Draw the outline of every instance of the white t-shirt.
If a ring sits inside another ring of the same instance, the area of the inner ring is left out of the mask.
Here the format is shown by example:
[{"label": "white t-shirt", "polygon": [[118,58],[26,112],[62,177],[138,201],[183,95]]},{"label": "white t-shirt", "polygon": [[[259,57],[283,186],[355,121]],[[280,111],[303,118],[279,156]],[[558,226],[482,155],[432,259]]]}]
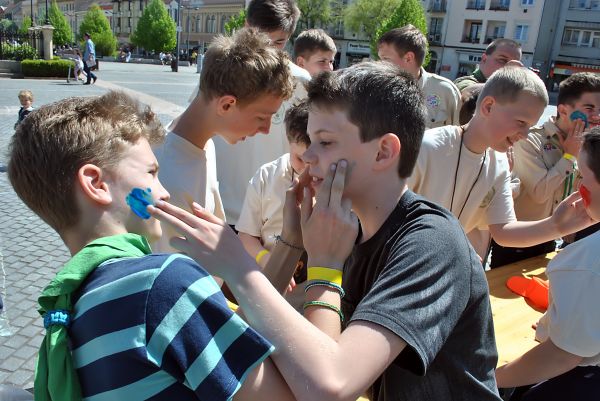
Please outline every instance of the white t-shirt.
[{"label": "white t-shirt", "polygon": [[[195,201],[221,219],[225,218],[216,174],[215,149],[212,140],[207,141],[205,148],[201,149],[175,133],[169,132],[164,143],[154,149],[160,167],[158,175],[159,179],[170,195],[170,203],[190,211],[190,205],[186,197]],[[179,251],[169,245],[169,238],[180,235],[168,225],[162,224],[163,235],[160,240],[152,244],[153,251],[158,253],[162,252],[171,253]]]},{"label": "white t-shirt", "polygon": [[251,177],[262,165],[278,158],[289,151],[289,146],[286,137],[284,119],[286,111],[295,103],[306,97],[307,93],[304,84],[310,80],[310,76],[307,71],[290,62],[289,65],[296,84],[294,92],[291,98],[283,103],[272,119],[271,129],[268,135],[257,135],[244,141],[231,145],[218,136],[214,138],[217,157],[217,168],[220,185],[220,191],[223,201],[228,222],[232,224],[237,223],[245,196],[246,188]]},{"label": "white t-shirt", "polygon": [[[457,175],[456,173],[461,142],[461,134],[458,126],[446,126],[432,129],[425,132],[420,152],[412,176],[407,180],[408,188],[450,210],[459,220],[466,234],[476,228],[485,229],[490,225],[507,223],[516,221],[510,184],[511,180],[506,154],[489,149],[481,154],[472,153],[463,143]],[[480,244],[473,244],[474,248],[479,252]],[[478,178],[478,175],[486,153],[485,162]],[[453,191],[455,196],[451,206]]]},{"label": "white t-shirt", "polygon": [[600,366],[600,299],[600,232],[596,232],[588,237],[575,242],[568,246],[555,256],[548,266],[546,272],[550,284],[549,295],[549,308],[539,321],[536,332],[536,339],[543,342],[549,337],[557,347],[570,353],[584,358],[580,366]]},{"label": "white t-shirt", "polygon": [[292,183],[294,173],[290,161],[290,154],[286,153],[278,159],[264,165],[258,170],[248,185],[244,202],[236,227],[238,231],[260,238],[263,245],[269,252],[275,245],[275,236],[280,234],[283,226],[283,209],[285,201],[286,192]]}]

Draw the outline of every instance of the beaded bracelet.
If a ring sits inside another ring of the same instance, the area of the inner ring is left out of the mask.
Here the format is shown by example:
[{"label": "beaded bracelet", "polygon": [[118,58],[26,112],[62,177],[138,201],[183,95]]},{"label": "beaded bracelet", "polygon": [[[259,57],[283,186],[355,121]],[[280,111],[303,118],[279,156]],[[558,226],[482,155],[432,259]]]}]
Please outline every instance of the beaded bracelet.
[{"label": "beaded bracelet", "polygon": [[320,301],[308,301],[303,304],[303,310],[307,309],[309,307],[314,306],[318,306],[327,308],[334,311],[339,315],[342,324],[343,322],[344,324],[344,315],[340,308],[326,302]]},{"label": "beaded bracelet", "polygon": [[281,237],[281,235],[276,235],[275,238],[276,243],[282,242],[281,243],[291,248],[296,250],[303,251],[305,250],[304,247],[294,245],[288,242]]},{"label": "beaded bracelet", "polygon": [[309,266],[307,270],[307,281],[319,280],[331,282],[336,284],[340,286],[342,285],[342,271],[336,269],[325,267]]},{"label": "beaded bracelet", "polygon": [[305,288],[305,292],[307,292],[309,288],[311,288],[317,286],[323,286],[336,290],[339,294],[341,299],[345,296],[345,292],[343,288],[339,285],[335,283],[329,281],[321,280],[313,280],[308,283]]},{"label": "beaded bracelet", "polygon": [[257,253],[255,260],[257,264],[261,262],[260,261],[265,255],[271,253],[268,250],[264,249]]}]

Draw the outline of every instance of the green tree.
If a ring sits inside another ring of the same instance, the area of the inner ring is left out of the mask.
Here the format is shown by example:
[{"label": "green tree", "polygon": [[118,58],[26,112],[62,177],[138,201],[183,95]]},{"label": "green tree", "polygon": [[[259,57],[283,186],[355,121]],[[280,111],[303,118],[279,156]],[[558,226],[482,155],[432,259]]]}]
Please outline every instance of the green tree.
[{"label": "green tree", "polygon": [[[371,39],[371,51],[374,58],[378,60],[377,42],[383,34],[393,29],[402,27],[406,25],[411,24],[421,31],[427,37],[427,25],[424,10],[419,0],[401,0],[401,3],[389,17],[381,21],[381,23],[375,32],[375,34]],[[424,66],[428,64],[430,56],[428,51],[424,62]]]},{"label": "green tree", "polygon": [[72,43],[73,38],[73,34],[67,20],[57,5],[56,1],[53,1],[49,10],[49,17],[51,24],[54,28],[53,35],[53,43],[56,45],[63,45]]},{"label": "green tree", "polygon": [[134,32],[130,38],[131,42],[140,47],[142,47],[146,50],[158,52],[163,51],[171,51],[176,45],[176,27],[175,23],[168,13],[166,6],[161,0],[151,0],[145,8]]},{"label": "green tree", "polygon": [[[28,33],[29,28],[32,26],[32,21],[30,16],[25,16],[23,19],[19,32],[24,34]],[[14,22],[10,21],[11,22],[12,22],[14,26]]]},{"label": "green tree", "polygon": [[246,10],[242,8],[238,14],[231,17],[226,23],[224,27],[226,33],[229,35],[233,34],[235,31],[244,27],[246,18]]},{"label": "green tree", "polygon": [[298,31],[300,31],[317,27],[323,27],[332,21],[332,13],[331,0],[298,0],[297,5],[301,12],[301,15],[298,22]]},{"label": "green tree", "polygon": [[90,34],[93,42],[94,42],[97,55],[111,55],[116,49],[117,42],[111,30],[109,22],[104,13],[97,4],[93,4],[85,15],[84,18],[79,27],[79,40],[84,41],[84,35],[86,32]]},{"label": "green tree", "polygon": [[346,8],[344,17],[346,29],[359,33],[362,29],[370,41],[374,37],[377,29],[382,21],[391,15],[401,4],[403,0],[357,0]]}]

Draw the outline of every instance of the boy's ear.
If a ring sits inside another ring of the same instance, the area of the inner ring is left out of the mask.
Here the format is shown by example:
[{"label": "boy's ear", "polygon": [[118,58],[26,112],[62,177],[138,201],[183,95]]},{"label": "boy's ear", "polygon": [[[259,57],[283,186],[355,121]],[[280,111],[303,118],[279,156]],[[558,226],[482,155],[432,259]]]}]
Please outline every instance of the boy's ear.
[{"label": "boy's ear", "polygon": [[374,170],[384,170],[390,167],[391,165],[396,166],[400,155],[401,143],[399,137],[392,133],[388,133],[379,138],[377,153],[374,165]]},{"label": "boy's ear", "polygon": [[112,197],[109,190],[108,184],[104,181],[103,172],[101,168],[93,164],[86,164],[79,168],[77,175],[77,182],[80,186],[81,192],[91,200],[101,205],[109,205],[112,201]]},{"label": "boy's ear", "polygon": [[557,111],[559,119],[564,119],[562,120],[568,121],[569,119],[567,107],[568,106],[564,104],[560,104],[558,105],[557,106]]},{"label": "boy's ear", "polygon": [[297,61],[294,63],[300,67],[304,68],[305,64],[305,61],[303,57],[302,56],[298,56],[295,61]]},{"label": "boy's ear", "polygon": [[217,99],[217,114],[221,116],[225,114],[229,111],[230,111],[233,106],[237,105],[237,98],[231,95],[225,95],[218,98]]},{"label": "boy's ear", "polygon": [[495,98],[491,96],[487,96],[480,102],[479,109],[479,113],[487,118],[490,114],[492,109],[496,102]]}]

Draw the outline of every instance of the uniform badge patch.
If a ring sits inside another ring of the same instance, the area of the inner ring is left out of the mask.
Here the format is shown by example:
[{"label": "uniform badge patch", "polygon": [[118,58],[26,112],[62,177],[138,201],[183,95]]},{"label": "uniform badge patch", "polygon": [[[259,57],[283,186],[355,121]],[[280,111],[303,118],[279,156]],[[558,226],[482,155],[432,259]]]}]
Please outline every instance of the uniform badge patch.
[{"label": "uniform badge patch", "polygon": [[426,103],[427,107],[432,108],[437,108],[440,106],[441,102],[441,98],[437,95],[433,94],[435,95],[428,95],[425,100],[426,100]]},{"label": "uniform badge patch", "polygon": [[554,149],[556,149],[556,147],[551,143],[546,143],[545,145],[544,143],[543,149],[546,151],[550,151]]}]

